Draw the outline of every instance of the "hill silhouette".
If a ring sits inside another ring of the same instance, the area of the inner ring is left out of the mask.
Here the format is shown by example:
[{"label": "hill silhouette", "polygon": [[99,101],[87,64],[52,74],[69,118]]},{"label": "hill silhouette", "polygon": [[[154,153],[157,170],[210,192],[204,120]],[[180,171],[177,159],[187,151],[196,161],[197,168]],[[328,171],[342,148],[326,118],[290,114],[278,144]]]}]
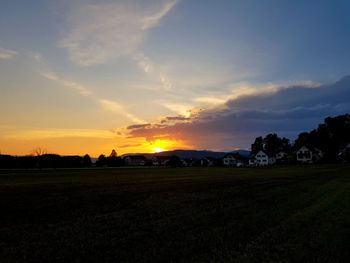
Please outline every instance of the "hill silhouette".
[{"label": "hill silhouette", "polygon": [[170,156],[175,155],[181,158],[190,158],[199,159],[204,157],[221,158],[227,154],[228,153],[238,153],[243,156],[248,156],[250,155],[250,151],[241,149],[229,152],[220,152],[204,150],[185,150],[177,149],[179,150],[165,151],[157,153],[140,153],[124,154],[124,156],[127,155],[142,155],[147,157],[160,156]]}]

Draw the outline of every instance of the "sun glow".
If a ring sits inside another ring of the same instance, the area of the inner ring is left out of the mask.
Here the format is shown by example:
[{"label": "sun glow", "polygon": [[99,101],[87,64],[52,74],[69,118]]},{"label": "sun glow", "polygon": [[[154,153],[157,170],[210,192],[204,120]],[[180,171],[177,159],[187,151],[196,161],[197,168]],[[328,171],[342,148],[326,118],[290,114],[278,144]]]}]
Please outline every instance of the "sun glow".
[{"label": "sun glow", "polygon": [[157,147],[155,147],[151,149],[156,153],[162,152],[166,150],[165,149]]},{"label": "sun glow", "polygon": [[172,150],[176,148],[184,148],[185,146],[181,141],[168,139],[157,139],[149,143],[149,150],[152,152],[158,153],[160,152]]}]

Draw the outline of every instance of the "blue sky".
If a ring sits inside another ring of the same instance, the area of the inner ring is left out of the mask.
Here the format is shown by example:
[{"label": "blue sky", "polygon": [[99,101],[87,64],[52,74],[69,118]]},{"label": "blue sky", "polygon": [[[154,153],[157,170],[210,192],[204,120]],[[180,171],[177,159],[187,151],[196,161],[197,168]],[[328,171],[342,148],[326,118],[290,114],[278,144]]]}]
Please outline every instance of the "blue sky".
[{"label": "blue sky", "polygon": [[[89,1],[85,0],[29,1],[3,0],[0,9],[0,110],[5,113],[1,118],[0,151],[9,153],[26,154],[36,147],[46,147],[50,151],[66,154],[89,152],[92,156],[116,147],[120,152],[137,151],[150,151],[154,148],[196,148],[222,150],[239,147],[248,148],[255,135],[278,128],[255,121],[255,125],[249,123],[244,131],[223,124],[211,134],[216,138],[208,142],[209,134],[195,128],[177,129],[182,125],[189,127],[197,127],[198,122],[203,123],[208,115],[219,121],[222,116],[245,114],[249,111],[281,111],[281,107],[271,107],[271,100],[268,104],[260,103],[265,95],[278,100],[281,89],[292,89],[296,86],[315,90],[315,97],[324,86],[336,93],[335,83],[343,77],[350,74],[350,31],[350,1],[256,1],[142,0],[122,1],[117,0]],[[344,113],[348,111],[346,104],[348,97],[339,91],[343,97],[342,101],[312,101],[312,107],[324,109],[311,119],[300,121],[300,125],[292,125],[289,118],[278,124],[290,128],[281,132],[293,138],[302,130],[314,127],[327,115]],[[249,109],[237,107],[242,96],[248,97],[261,106]],[[298,101],[283,109],[284,112],[307,107],[311,101]],[[126,127],[134,125],[150,124],[138,132],[132,131]],[[163,122],[169,116],[184,118],[175,122]],[[237,119],[225,119],[225,123],[236,123]],[[297,89],[295,97],[302,93],[304,89]]]}]

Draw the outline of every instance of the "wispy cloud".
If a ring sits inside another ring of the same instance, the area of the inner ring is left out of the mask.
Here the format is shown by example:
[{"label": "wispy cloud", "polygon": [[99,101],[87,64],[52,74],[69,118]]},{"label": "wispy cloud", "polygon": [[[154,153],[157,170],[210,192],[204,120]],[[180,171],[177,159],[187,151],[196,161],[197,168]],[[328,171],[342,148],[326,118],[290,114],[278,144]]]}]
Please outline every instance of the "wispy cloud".
[{"label": "wispy cloud", "polygon": [[3,134],[2,137],[6,139],[27,140],[44,139],[61,138],[72,137],[87,138],[91,138],[112,139],[116,137],[116,136],[113,132],[104,130],[92,129],[28,129],[28,128],[20,130],[17,127],[17,130],[10,130],[7,134]]},{"label": "wispy cloud", "polygon": [[88,97],[92,96],[93,94],[90,90],[83,86],[78,83],[71,81],[65,79],[56,75],[55,73],[51,72],[44,72],[40,74],[47,79],[50,80],[58,82],[64,86],[65,87],[74,90],[80,94]]},{"label": "wispy cloud", "polygon": [[18,52],[17,52],[13,50],[7,49],[0,47],[0,61],[1,59],[4,60],[8,60],[14,58],[17,54],[18,56]]},{"label": "wispy cloud", "polygon": [[116,113],[121,114],[125,116],[130,120],[136,123],[145,123],[145,121],[126,111],[124,107],[119,103],[106,99],[98,99],[99,102],[105,110]]},{"label": "wispy cloud", "polygon": [[71,29],[61,41],[60,45],[68,50],[71,60],[79,65],[88,66],[102,63],[122,56],[136,54],[146,34],[149,29],[158,25],[161,19],[173,8],[177,1],[173,0],[167,1],[161,5],[152,5],[142,8],[137,4],[125,1],[114,3],[103,3],[82,5],[74,11],[69,19]]},{"label": "wispy cloud", "polygon": [[91,90],[84,86],[76,82],[60,77],[53,72],[47,71],[45,72],[41,72],[41,75],[45,78],[49,80],[54,81],[60,84],[65,87],[75,91],[76,92],[81,95],[92,99],[99,103],[104,110],[125,116],[127,118],[131,121],[137,123],[146,123],[134,115],[128,112],[124,106],[118,102],[103,98],[101,98],[94,94]]},{"label": "wispy cloud", "polygon": [[154,64],[150,58],[145,55],[141,53],[134,55],[134,60],[136,60],[137,64],[142,71],[156,79],[161,83],[162,89],[164,91],[171,91],[173,87],[173,85],[168,75],[163,72]]},{"label": "wispy cloud", "polygon": [[159,11],[154,13],[154,14],[147,16],[145,16],[142,20],[142,29],[145,30],[153,27],[157,25],[162,18],[172,9],[177,2],[177,0],[171,0],[173,1],[166,2]]}]

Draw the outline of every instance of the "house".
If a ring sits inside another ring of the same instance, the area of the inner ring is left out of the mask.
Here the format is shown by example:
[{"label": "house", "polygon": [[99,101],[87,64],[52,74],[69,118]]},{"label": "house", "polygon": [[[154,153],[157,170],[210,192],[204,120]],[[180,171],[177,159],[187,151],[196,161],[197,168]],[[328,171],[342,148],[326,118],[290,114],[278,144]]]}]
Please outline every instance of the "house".
[{"label": "house", "polygon": [[320,161],[323,157],[323,153],[320,149],[302,146],[296,153],[296,158],[298,162],[303,163],[312,163]]},{"label": "house", "polygon": [[125,162],[126,165],[131,166],[144,166],[146,164],[147,160],[148,159],[144,156],[140,155],[128,155],[123,158]]},{"label": "house", "polygon": [[256,166],[256,161],[255,156],[251,157],[250,157],[248,161],[248,165],[251,166]]},{"label": "house", "polygon": [[258,166],[263,166],[272,165],[276,163],[276,159],[275,156],[269,155],[263,151],[261,149],[255,156],[255,165]]},{"label": "house", "polygon": [[212,166],[216,166],[217,164],[217,159],[216,159],[212,157],[205,157],[201,159],[200,160],[200,166],[204,166],[207,167]]},{"label": "house", "polygon": [[191,158],[185,158],[183,159],[182,160],[182,166],[187,167],[195,166],[194,165],[195,160]]},{"label": "house", "polygon": [[302,146],[296,153],[296,158],[298,162],[303,163],[312,163],[313,161],[313,155],[312,150],[304,146]]},{"label": "house", "polygon": [[152,164],[155,166],[163,166],[167,165],[167,164],[169,161],[171,157],[169,156],[154,156],[152,159]]},{"label": "house", "polygon": [[244,166],[244,158],[238,154],[229,153],[224,156],[222,160],[224,166],[236,167],[240,167]]}]

